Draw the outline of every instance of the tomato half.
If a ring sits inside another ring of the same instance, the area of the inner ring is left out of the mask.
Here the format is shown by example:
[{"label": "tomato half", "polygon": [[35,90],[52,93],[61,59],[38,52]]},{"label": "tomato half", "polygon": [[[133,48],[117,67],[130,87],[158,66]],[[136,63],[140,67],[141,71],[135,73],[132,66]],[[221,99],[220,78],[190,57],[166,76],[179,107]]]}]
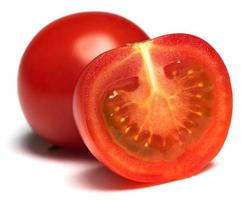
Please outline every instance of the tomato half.
[{"label": "tomato half", "polygon": [[232,94],[229,76],[223,61],[215,50],[205,41],[197,37],[186,34],[170,34],[140,43],[136,43],[110,51],[101,55],[91,62],[81,76],[75,91],[74,100],[74,114],[76,122],[84,140],[89,149],[98,159],[115,172],[131,180],[143,182],[165,182],[188,177],[197,173],[205,167],[221,149],[227,135],[230,123],[232,110]]},{"label": "tomato half", "polygon": [[18,82],[18,86],[20,102],[24,113],[31,127],[41,136],[51,143],[62,146],[75,147],[82,145],[82,141],[75,124],[72,112],[72,106],[73,92],[79,76],[82,70],[93,58],[107,50],[118,47],[130,42],[141,41],[148,39],[148,36],[136,25],[124,18],[113,14],[101,12],[87,12],[85,13],[80,13],[64,17],[50,24],[43,29],[36,35],[27,48],[22,58],[19,71]]}]

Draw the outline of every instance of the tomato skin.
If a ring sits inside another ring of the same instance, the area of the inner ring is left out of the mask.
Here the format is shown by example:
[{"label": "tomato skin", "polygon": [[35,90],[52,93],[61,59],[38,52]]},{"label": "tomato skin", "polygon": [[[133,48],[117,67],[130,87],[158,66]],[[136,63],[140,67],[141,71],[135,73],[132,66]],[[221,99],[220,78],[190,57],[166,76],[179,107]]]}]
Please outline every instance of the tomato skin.
[{"label": "tomato skin", "polygon": [[85,12],[64,17],[51,23],[41,30],[33,39],[28,46],[21,60],[18,78],[18,89],[19,97],[22,109],[27,120],[34,131],[50,143],[65,147],[78,147],[83,145],[74,121],[72,111],[72,102],[74,87],[82,70],[94,57],[107,50],[121,46],[127,43],[146,40],[148,37],[141,29],[130,21],[122,17],[113,14],[101,12]]},{"label": "tomato skin", "polygon": [[[137,158],[129,154],[118,145],[109,134],[109,131],[104,122],[100,108],[100,104],[103,91],[107,90],[108,84],[116,80],[135,76],[139,66],[138,57],[130,61],[132,68],[122,67],[125,69],[115,68],[110,68],[111,62],[115,63],[119,63],[129,55],[133,53],[131,48],[127,47],[118,48],[110,51],[99,56],[91,62],[81,76],[75,90],[73,107],[75,120],[84,141],[91,152],[102,162],[109,168],[118,174],[132,180],[142,182],[157,182],[161,183],[188,177],[192,176],[199,172],[212,160],[222,147],[227,136],[232,114],[232,91],[229,76],[225,66],[221,58],[218,54],[208,43],[197,37],[186,34],[170,34],[152,40],[152,43],[165,46],[168,53],[169,48],[173,51],[170,55],[162,57],[169,62],[177,56],[184,56],[179,53],[184,52],[185,56],[190,57],[198,55],[203,59],[208,72],[214,84],[215,92],[213,115],[209,128],[203,132],[201,138],[187,149],[185,153],[176,159],[169,162],[148,162]],[[86,98],[81,98],[82,94]]]}]

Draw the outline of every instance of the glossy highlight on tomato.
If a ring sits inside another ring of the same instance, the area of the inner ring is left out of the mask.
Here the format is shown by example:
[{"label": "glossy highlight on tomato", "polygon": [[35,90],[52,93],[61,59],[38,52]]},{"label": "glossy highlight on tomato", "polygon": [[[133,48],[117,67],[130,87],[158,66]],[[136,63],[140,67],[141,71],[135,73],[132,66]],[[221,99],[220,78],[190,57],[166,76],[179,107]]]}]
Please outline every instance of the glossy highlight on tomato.
[{"label": "glossy highlight on tomato", "polygon": [[75,147],[84,146],[74,121],[72,110],[73,91],[82,70],[93,58],[103,52],[123,45],[127,43],[146,40],[148,37],[139,27],[130,21],[124,18],[114,14],[101,12],[85,12],[64,17],[53,22],[41,30],[34,38],[28,46],[21,60],[18,78],[18,88],[20,103],[26,118],[33,130],[46,140],[53,144],[66,147]]},{"label": "glossy highlight on tomato", "polygon": [[228,72],[220,56],[207,42],[195,36],[187,34],[169,34],[144,42],[136,43],[109,51],[99,56],[91,62],[81,76],[75,90],[73,107],[75,120],[84,141],[93,154],[110,169],[122,176],[135,181],[144,182],[165,182],[189,177],[201,171],[215,156],[220,150],[226,138],[230,124],[232,109],[232,91]]}]

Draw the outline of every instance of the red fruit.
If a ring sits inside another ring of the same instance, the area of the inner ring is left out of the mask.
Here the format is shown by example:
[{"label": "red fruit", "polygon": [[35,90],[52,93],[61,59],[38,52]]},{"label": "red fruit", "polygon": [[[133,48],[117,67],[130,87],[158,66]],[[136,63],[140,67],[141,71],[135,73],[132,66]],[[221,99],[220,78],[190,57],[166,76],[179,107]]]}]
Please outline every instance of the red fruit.
[{"label": "red fruit", "polygon": [[130,21],[122,17],[113,14],[101,12],[88,12],[71,15],[53,22],[40,31],[31,42],[27,48],[22,58],[19,71],[18,82],[19,98],[24,114],[34,131],[51,143],[62,146],[73,147],[81,146],[82,142],[73,119],[72,108],[72,102],[74,87],[82,70],[94,57],[107,50],[118,47],[130,42],[140,41],[148,39],[148,36],[137,26]]},{"label": "red fruit", "polygon": [[74,116],[78,127],[87,146],[94,155],[109,168],[122,176],[135,181],[146,182],[164,182],[189,177],[199,172],[211,161],[221,148],[227,135],[230,123],[232,110],[232,94],[229,76],[226,68],[220,56],[208,43],[197,37],[186,34],[170,34],[151,40],[115,49],[101,55],[94,59],[82,74],[75,90],[74,101]]}]

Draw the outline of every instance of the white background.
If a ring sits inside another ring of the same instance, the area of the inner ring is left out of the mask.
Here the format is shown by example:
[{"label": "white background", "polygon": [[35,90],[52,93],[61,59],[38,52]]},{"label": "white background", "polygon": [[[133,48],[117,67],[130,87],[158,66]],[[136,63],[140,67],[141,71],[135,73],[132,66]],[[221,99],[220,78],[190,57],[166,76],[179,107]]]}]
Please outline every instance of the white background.
[{"label": "white background", "polygon": [[[238,1],[212,1],[160,0],[74,0],[51,0],[47,1],[21,0],[1,0],[0,5],[0,199],[23,199],[28,200],[59,199],[72,199],[96,200],[109,199],[113,200],[126,199],[183,199],[187,200],[220,199],[241,199],[241,193],[241,110],[241,7]],[[65,151],[47,152],[48,145],[33,134],[24,118],[19,105],[17,93],[17,73],[19,62],[26,46],[33,36],[44,26],[55,19],[71,13],[94,10],[112,12],[122,15],[138,24],[152,37],[174,32],[183,32],[195,34],[203,38],[213,45],[222,57],[228,68],[232,82],[234,97],[234,107],[233,118],[228,138],[222,150],[209,167],[197,176],[187,179],[165,184],[146,187],[142,185],[124,179],[114,174],[101,165],[88,152]]]}]

